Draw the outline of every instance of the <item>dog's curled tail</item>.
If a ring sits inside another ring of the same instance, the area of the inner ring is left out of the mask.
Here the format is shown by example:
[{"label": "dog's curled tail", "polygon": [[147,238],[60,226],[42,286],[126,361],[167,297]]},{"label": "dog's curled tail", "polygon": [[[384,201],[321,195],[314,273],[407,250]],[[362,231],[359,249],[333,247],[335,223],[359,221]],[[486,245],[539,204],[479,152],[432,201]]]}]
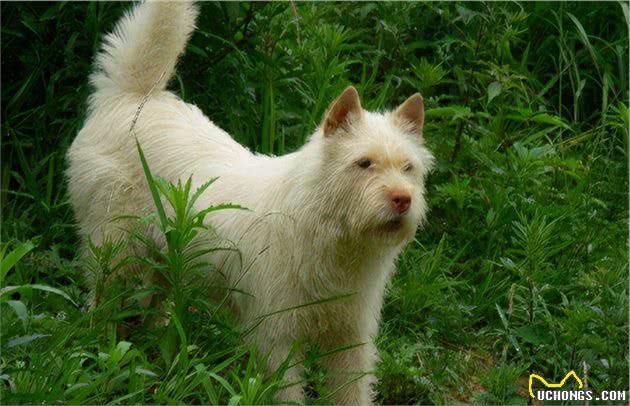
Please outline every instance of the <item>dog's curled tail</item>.
[{"label": "dog's curled tail", "polygon": [[146,1],[135,7],[118,22],[113,32],[107,35],[101,50],[96,58],[96,71],[91,77],[91,81],[97,90],[119,90],[145,95],[153,89],[162,90],[173,75],[178,58],[184,50],[189,38],[195,27],[195,23],[198,12],[197,7],[190,0],[184,1]]}]

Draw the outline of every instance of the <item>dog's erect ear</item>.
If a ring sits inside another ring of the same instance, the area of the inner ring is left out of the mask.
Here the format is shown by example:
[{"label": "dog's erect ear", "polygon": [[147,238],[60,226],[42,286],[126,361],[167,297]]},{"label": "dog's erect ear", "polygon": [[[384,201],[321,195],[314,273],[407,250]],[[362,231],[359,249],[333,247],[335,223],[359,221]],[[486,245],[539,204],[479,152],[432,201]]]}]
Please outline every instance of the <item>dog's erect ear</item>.
[{"label": "dog's erect ear", "polygon": [[394,117],[397,125],[411,124],[415,132],[422,136],[424,121],[424,105],[423,98],[420,93],[416,93],[403,102],[394,113]]},{"label": "dog's erect ear", "polygon": [[340,96],[331,104],[325,116],[322,128],[324,136],[328,136],[335,132],[339,128],[346,128],[350,120],[360,118],[363,111],[360,102],[359,96],[357,90],[351,86],[344,90]]}]

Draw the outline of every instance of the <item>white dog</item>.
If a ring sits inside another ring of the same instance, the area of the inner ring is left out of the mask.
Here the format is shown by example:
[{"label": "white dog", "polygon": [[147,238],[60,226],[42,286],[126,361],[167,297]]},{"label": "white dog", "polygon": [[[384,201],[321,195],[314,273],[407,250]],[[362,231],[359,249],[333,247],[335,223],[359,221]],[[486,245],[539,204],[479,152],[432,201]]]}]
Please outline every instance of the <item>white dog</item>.
[{"label": "white dog", "polygon": [[[152,212],[153,204],[130,127],[143,100],[147,99],[133,128],[154,174],[174,182],[191,176],[196,187],[213,177],[220,177],[202,196],[199,208],[219,203],[235,202],[251,210],[220,210],[207,219],[223,237],[237,243],[243,260],[242,264],[233,253],[214,254],[208,259],[222,268],[214,283],[236,287],[252,295],[230,294],[230,307],[245,326],[281,309],[298,308],[268,316],[249,338],[269,357],[270,369],[284,360],[296,339],[334,353],[321,361],[328,370],[328,381],[336,403],[365,405],[371,402],[371,382],[376,353],[373,341],[377,332],[384,292],[394,269],[396,258],[406,243],[413,238],[426,213],[424,181],[434,159],[425,147],[422,135],[424,117],[423,98],[414,94],[395,111],[382,114],[363,111],[357,91],[350,86],[332,103],[321,125],[299,151],[280,157],[261,156],[248,151],[206,118],[198,108],[186,103],[165,88],[194,28],[197,10],[190,2],[149,2],[138,5],[118,23],[96,58],[96,71],[90,78],[95,90],[89,101],[89,116],[68,153],[70,197],[83,238],[99,243],[108,235],[125,233],[112,218],[122,214],[143,215]],[[280,400],[304,400],[304,393],[299,384],[282,391]],[[302,366],[294,366],[284,378],[299,381]],[[309,306],[299,306],[339,296],[344,297]],[[344,351],[333,351],[346,346],[352,347]]]}]

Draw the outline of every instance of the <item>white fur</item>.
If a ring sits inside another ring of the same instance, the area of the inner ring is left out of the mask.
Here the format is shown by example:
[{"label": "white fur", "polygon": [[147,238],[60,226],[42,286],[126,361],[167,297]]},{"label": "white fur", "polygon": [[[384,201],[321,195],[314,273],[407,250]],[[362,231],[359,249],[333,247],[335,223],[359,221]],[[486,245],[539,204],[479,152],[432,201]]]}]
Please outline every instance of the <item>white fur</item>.
[{"label": "white fur", "polygon": [[[210,257],[226,277],[217,276],[214,284],[241,289],[254,297],[232,292],[229,304],[245,328],[255,324],[261,315],[340,295],[353,294],[348,297],[277,314],[264,320],[249,337],[265,353],[270,353],[271,369],[285,358],[295,339],[329,352],[346,345],[364,344],[322,359],[329,371],[329,382],[338,403],[369,404],[371,374],[349,383],[353,372],[371,372],[377,355],[373,342],[377,331],[384,293],[398,255],[425,216],[424,180],[433,160],[419,133],[390,113],[382,114],[365,112],[328,137],[319,128],[300,150],[278,158],[253,154],[206,118],[197,107],[185,103],[164,88],[193,28],[197,10],[189,3],[143,3],[121,20],[97,58],[97,72],[91,77],[95,90],[90,100],[90,114],[68,153],[70,196],[82,236],[98,243],[108,234],[121,235],[125,231],[109,220],[119,214],[146,214],[154,210],[130,128],[135,114],[145,95],[154,88],[133,128],[154,174],[173,181],[191,176],[196,187],[215,175],[220,177],[201,198],[198,208],[229,201],[247,207],[250,211],[228,210],[214,213],[208,220],[224,238],[233,242],[242,253],[242,264],[236,254],[220,253]],[[395,217],[388,196],[392,189],[408,191],[412,197],[411,207],[399,226],[388,230],[387,223]],[[303,390],[298,384],[282,392],[281,399],[303,400]],[[359,168],[355,162],[368,156],[375,163],[370,169]],[[300,365],[287,372],[287,380],[299,380]],[[402,170],[407,163],[414,165],[409,172]]]}]

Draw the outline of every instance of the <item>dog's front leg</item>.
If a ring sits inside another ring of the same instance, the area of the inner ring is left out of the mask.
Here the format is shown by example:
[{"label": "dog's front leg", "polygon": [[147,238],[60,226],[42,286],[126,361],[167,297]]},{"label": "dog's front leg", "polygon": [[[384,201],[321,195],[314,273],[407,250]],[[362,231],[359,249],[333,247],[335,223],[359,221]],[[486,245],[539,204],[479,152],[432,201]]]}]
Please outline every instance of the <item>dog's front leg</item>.
[{"label": "dog's front leg", "polygon": [[328,371],[327,380],[327,386],[330,391],[330,400],[336,404],[341,405],[372,405],[372,391],[371,386],[375,379],[372,373],[377,355],[376,349],[372,341],[368,341],[355,347],[335,353],[335,354],[323,358],[322,362]]},{"label": "dog's front leg", "polygon": [[[292,345],[291,341],[287,338],[286,340],[281,340],[277,338],[272,342],[260,340],[257,344],[262,356],[267,356],[267,370],[270,375],[277,372],[287,360],[290,366],[283,374],[282,379],[287,387],[279,391],[274,399],[281,403],[304,403],[305,397],[302,380],[303,366],[300,362],[303,358],[302,351],[291,351]],[[288,359],[290,352],[292,352],[292,357]],[[270,335],[274,334],[270,332]]]}]

